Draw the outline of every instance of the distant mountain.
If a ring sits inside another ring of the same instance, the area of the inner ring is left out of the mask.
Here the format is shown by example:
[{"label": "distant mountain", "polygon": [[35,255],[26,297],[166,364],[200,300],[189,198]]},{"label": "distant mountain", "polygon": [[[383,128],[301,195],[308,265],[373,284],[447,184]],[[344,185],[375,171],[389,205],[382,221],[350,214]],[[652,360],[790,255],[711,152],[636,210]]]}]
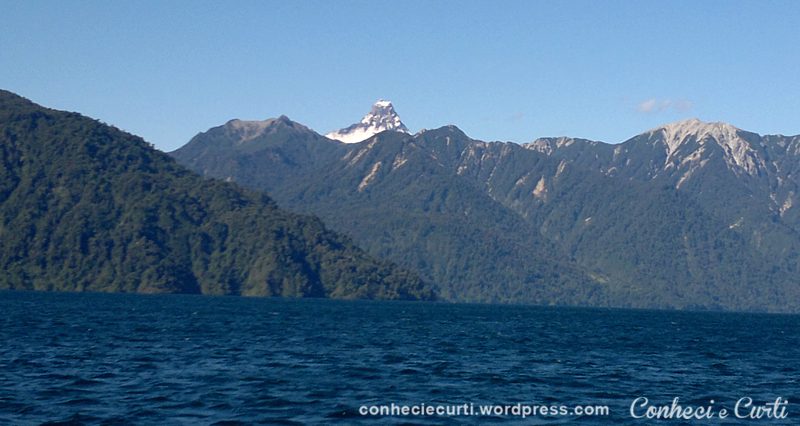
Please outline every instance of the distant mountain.
[{"label": "distant mountain", "polygon": [[706,123],[694,119],[663,126],[646,132],[618,145],[577,142],[570,145],[563,143],[551,150],[549,140],[537,140],[526,147],[586,170],[591,170],[609,176],[646,183],[650,186],[665,186],[673,188],[696,203],[728,227],[735,230],[755,248],[775,261],[793,262],[794,254],[800,250],[800,211],[797,207],[800,190],[800,136],[761,136],[724,123]]},{"label": "distant mountain", "polygon": [[[347,239],[326,229],[318,219],[289,213],[278,208],[270,198],[220,181],[204,179],[180,166],[141,139],[81,115],[44,108],[7,91],[0,91],[0,269],[0,288],[26,290],[130,292],[149,293],[194,293],[228,295],[403,299],[430,299],[434,295],[416,275],[367,256]],[[263,123],[228,122],[226,137],[240,146],[251,138],[272,136],[288,119],[282,118]]]},{"label": "distant mountain", "polygon": [[[258,171],[256,178],[265,181],[273,181],[305,169],[322,167],[329,159],[341,155],[347,150],[346,145],[334,142],[301,125],[282,115],[276,119],[270,119],[262,121],[248,121],[232,120],[223,125],[211,129],[195,138],[193,143],[186,145],[174,153],[182,159],[189,168],[207,176],[216,176],[229,181],[235,178],[229,174],[225,174],[228,170],[244,168]],[[262,141],[270,140],[269,149],[265,150]]]},{"label": "distant mountain", "polygon": [[[317,214],[337,230],[347,233],[370,252],[415,270],[436,284],[445,299],[460,301],[490,301],[665,308],[800,311],[800,239],[797,230],[798,137],[760,136],[728,125],[690,120],[657,128],[617,145],[572,138],[544,138],[525,145],[473,140],[453,126],[417,133],[383,132],[359,144],[344,145],[325,139],[306,128],[278,137],[266,135],[248,141],[246,150],[225,148],[229,142],[218,138],[219,127],[200,134],[173,154],[178,161],[208,176],[227,178],[253,188],[266,190],[285,206],[298,211]],[[195,156],[197,150],[215,151],[214,156]]]},{"label": "distant mountain", "polygon": [[406,133],[410,133],[400,119],[391,102],[384,100],[378,100],[372,107],[370,112],[359,122],[340,130],[328,133],[326,137],[346,143],[357,143],[367,139],[372,136],[381,132],[389,130]]},{"label": "distant mountain", "polygon": [[[443,297],[456,301],[511,302],[583,304],[585,292],[591,292],[593,302],[602,303],[600,291],[592,290],[595,285],[531,227],[518,222],[516,214],[475,189],[470,181],[453,176],[411,135],[390,131],[379,134],[366,143],[353,145],[339,144],[301,130],[284,133],[281,138],[268,136],[251,140],[245,154],[240,150],[216,149],[227,144],[218,140],[222,129],[214,128],[193,138],[191,142],[173,153],[176,159],[211,176],[222,176],[268,192],[279,198],[284,205],[303,212],[316,211],[334,228],[347,231],[363,247],[375,255],[390,259],[417,271],[427,280],[442,283],[438,289]],[[199,151],[215,152],[199,159],[193,155]],[[464,135],[457,128],[448,128],[441,131]]]}]

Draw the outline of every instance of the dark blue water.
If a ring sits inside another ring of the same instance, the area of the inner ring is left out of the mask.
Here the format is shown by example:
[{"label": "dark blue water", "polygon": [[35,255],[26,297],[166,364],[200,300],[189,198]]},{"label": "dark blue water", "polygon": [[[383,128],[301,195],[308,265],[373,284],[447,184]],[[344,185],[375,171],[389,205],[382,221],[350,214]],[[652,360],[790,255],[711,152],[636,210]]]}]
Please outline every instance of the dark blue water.
[{"label": "dark blue water", "polygon": [[[800,316],[699,313],[348,301],[0,292],[0,424],[37,424],[50,421],[80,424],[313,424],[346,423],[471,424],[492,422],[518,424],[653,424],[630,417],[630,405],[636,397],[647,397],[651,405],[669,404],[677,396],[685,406],[706,406],[714,399],[713,409],[732,409],[739,398],[750,397],[758,405],[783,397],[789,418],[738,421],[734,418],[707,420],[705,424],[800,424]],[[566,406],[607,405],[609,416],[546,415],[523,418],[514,414],[441,416],[363,416],[360,408],[394,403],[408,405],[484,404]],[[674,418],[656,424],[683,424]]]}]

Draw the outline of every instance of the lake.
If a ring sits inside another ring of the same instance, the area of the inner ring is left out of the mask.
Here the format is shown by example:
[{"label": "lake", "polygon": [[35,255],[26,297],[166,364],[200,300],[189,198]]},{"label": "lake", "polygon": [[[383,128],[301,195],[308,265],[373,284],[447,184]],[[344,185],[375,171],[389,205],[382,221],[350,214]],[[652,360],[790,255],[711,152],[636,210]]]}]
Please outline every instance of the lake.
[{"label": "lake", "polygon": [[797,424],[800,420],[800,316],[780,315],[394,302],[314,300],[158,295],[44,293],[0,291],[0,424],[38,424],[48,422],[87,424],[501,424],[686,424]]}]

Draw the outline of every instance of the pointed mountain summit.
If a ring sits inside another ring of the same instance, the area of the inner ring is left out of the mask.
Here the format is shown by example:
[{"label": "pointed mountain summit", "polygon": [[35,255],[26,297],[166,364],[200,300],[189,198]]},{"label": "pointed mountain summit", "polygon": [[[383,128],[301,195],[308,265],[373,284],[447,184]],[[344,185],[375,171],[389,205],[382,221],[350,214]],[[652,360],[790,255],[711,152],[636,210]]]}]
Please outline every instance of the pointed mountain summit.
[{"label": "pointed mountain summit", "polygon": [[474,140],[453,125],[411,134],[388,131],[357,144],[335,143],[321,136],[309,141],[269,133],[241,146],[260,145],[258,150],[230,148],[195,157],[182,152],[178,160],[207,176],[226,179],[269,193],[282,205],[299,212],[319,215],[332,229],[346,233],[370,252],[418,272],[424,279],[434,283],[445,301],[706,309],[799,311],[800,290],[796,278],[800,272],[800,142],[800,136],[760,135],[730,125],[692,119],[654,127],[617,144],[567,137],[542,138],[525,145]]},{"label": "pointed mountain summit", "polygon": [[[165,293],[194,293],[226,295],[401,299],[429,298],[427,287],[416,275],[366,255],[345,237],[331,232],[318,219],[281,210],[267,195],[245,190],[229,183],[208,180],[182,167],[138,137],[80,114],[48,109],[12,93],[0,89],[0,263],[0,289],[66,291]],[[286,117],[264,122],[229,122],[229,149],[254,144],[258,139],[236,146],[240,139],[263,131],[266,138],[283,138],[285,133],[269,131],[293,125]],[[213,158],[214,151],[195,150],[196,154]],[[325,145],[342,148],[318,136]],[[254,151],[236,150],[248,157]]]},{"label": "pointed mountain summit", "polygon": [[345,143],[355,143],[363,141],[378,133],[389,130],[405,133],[410,133],[407,127],[403,124],[390,101],[384,100],[378,100],[372,107],[370,112],[363,117],[361,121],[338,131],[331,132],[325,135],[327,138],[338,140]]}]

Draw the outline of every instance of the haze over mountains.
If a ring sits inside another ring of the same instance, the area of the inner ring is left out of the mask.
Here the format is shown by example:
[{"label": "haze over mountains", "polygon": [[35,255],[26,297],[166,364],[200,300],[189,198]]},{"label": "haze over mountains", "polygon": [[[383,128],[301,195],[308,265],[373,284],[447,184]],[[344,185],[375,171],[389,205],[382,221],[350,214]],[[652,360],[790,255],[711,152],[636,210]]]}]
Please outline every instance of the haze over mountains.
[{"label": "haze over mountains", "polygon": [[[172,155],[183,164],[207,176],[231,180],[251,188],[264,190],[285,207],[319,216],[333,228],[346,233],[370,253],[416,271],[436,285],[443,298],[456,301],[746,310],[797,311],[800,298],[800,215],[797,208],[800,161],[800,136],[758,135],[727,124],[688,120],[653,129],[617,145],[565,137],[539,139],[524,145],[473,140],[452,125],[411,135],[393,109],[384,115],[378,103],[364,121],[331,135],[350,143],[368,134],[366,141],[343,144],[283,117],[262,122],[231,122],[199,134]],[[401,123],[394,128],[373,123]]]}]

